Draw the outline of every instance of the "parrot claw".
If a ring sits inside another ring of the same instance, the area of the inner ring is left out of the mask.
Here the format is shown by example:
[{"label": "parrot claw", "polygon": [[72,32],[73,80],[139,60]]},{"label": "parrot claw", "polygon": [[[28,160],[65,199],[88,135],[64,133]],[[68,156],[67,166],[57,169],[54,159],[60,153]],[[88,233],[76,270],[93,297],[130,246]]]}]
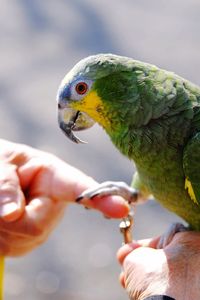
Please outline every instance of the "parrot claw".
[{"label": "parrot claw", "polygon": [[167,230],[161,237],[157,246],[158,249],[162,249],[167,246],[171,242],[173,238],[176,233],[181,232],[188,231],[189,229],[189,228],[180,223],[174,223],[170,225],[170,226]]},{"label": "parrot claw", "polygon": [[97,196],[101,197],[106,196],[114,195],[118,195],[124,198],[129,204],[137,202],[139,193],[138,191],[132,188],[125,183],[123,182],[114,182],[108,181],[101,184],[96,188],[92,189],[89,189],[82,193],[76,200],[76,202],[80,202],[84,199],[90,200]]}]

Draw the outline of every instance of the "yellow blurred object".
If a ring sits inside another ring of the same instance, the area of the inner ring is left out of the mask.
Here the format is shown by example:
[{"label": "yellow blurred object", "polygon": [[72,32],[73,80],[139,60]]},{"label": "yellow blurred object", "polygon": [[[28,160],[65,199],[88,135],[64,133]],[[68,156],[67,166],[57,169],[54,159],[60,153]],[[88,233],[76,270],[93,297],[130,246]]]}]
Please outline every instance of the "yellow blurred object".
[{"label": "yellow blurred object", "polygon": [[4,258],[2,255],[0,258],[0,300],[3,300],[3,292],[4,276]]}]

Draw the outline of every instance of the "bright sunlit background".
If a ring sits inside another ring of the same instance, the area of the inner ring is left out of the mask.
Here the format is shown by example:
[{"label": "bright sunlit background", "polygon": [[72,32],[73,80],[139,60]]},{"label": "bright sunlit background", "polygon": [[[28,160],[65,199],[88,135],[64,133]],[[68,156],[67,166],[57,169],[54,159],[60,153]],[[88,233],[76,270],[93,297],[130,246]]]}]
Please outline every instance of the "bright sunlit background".
[{"label": "bright sunlit background", "polygon": [[[97,126],[78,135],[83,139],[88,141],[88,145],[76,145],[66,139],[57,126],[55,97],[58,85],[66,72],[83,57],[100,52],[109,52],[128,56],[154,64],[177,73],[199,84],[200,56],[200,2],[196,0],[176,0],[172,1],[156,0],[100,0],[43,0],[0,0],[0,53],[1,57],[0,86],[1,103],[0,116],[0,127],[1,137],[12,141],[25,143],[53,153],[82,170],[101,182],[107,180],[122,180],[130,183],[134,167],[128,160],[120,155],[101,128]],[[122,241],[118,228],[119,221],[106,220],[98,213],[91,211],[85,211],[82,207],[73,205],[67,210],[64,218],[46,244],[23,258],[8,259],[6,265],[5,300],[95,300],[124,300],[128,297],[117,282],[120,269],[114,256]],[[176,217],[166,211],[156,203],[152,201],[147,204],[139,207],[137,211],[134,238],[142,238],[162,233]]]}]

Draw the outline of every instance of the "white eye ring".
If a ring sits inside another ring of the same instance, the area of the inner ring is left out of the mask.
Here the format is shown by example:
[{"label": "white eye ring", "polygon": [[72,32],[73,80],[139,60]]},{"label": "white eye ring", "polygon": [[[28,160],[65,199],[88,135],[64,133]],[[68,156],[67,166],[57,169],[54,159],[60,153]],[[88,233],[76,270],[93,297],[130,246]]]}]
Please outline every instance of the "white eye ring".
[{"label": "white eye ring", "polygon": [[92,80],[86,80],[82,79],[84,80],[75,81],[72,85],[71,90],[71,99],[74,100],[80,100],[87,94],[91,87],[93,82]]}]

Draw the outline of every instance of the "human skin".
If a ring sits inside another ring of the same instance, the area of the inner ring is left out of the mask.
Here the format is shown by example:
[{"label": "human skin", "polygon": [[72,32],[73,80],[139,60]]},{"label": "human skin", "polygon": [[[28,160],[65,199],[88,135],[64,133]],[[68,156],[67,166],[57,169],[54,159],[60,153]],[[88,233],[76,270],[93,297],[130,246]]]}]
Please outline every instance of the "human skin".
[{"label": "human skin", "polygon": [[[23,255],[36,247],[45,241],[63,215],[67,204],[74,203],[76,198],[85,190],[96,186],[97,182],[77,169],[64,162],[52,154],[37,150],[26,145],[12,143],[5,140],[0,140],[0,255],[13,256]],[[128,206],[122,198],[112,196],[101,198],[96,197],[92,200],[84,200],[83,205],[101,211],[104,215],[114,218],[120,218],[126,216],[129,210]]]},{"label": "human skin", "polygon": [[148,296],[155,295],[167,295],[179,300],[196,300],[200,299],[200,232],[185,232],[177,233],[169,244],[162,249],[157,249],[159,238],[138,241],[125,245],[118,250],[117,257],[123,267],[123,271],[120,276],[120,281],[122,285],[127,291],[131,300],[136,299],[141,300]]}]

